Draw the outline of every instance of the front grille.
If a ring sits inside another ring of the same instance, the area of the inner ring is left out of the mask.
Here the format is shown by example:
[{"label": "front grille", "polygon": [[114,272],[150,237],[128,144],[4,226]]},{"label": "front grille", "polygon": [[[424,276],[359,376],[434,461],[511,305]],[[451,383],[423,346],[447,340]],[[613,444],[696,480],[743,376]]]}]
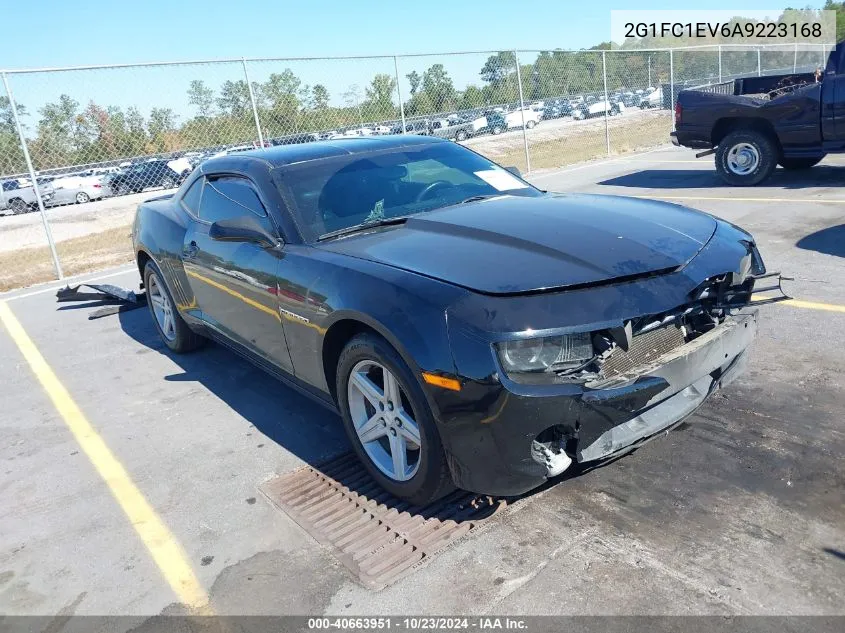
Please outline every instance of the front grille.
[{"label": "front grille", "polygon": [[602,365],[602,373],[607,379],[637,369],[664,354],[684,344],[685,340],[682,330],[678,326],[670,325],[642,334],[633,336],[629,350],[625,351],[617,347]]}]

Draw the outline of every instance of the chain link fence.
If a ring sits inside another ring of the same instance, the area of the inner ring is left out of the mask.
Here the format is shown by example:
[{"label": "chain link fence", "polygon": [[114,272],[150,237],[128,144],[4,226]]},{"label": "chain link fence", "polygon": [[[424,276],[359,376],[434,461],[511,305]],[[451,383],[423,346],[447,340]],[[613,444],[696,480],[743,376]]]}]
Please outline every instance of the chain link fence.
[{"label": "chain link fence", "polygon": [[[137,192],[175,188],[198,164],[210,157],[257,148],[353,136],[424,134],[455,140],[501,164],[530,172],[656,146],[668,142],[675,96],[683,88],[724,82],[740,76],[812,71],[825,64],[826,53],[792,44],[755,49],[720,46],[667,50],[496,51],[427,55],[316,59],[258,59],[10,71],[2,73],[4,88],[0,93],[0,214],[22,217],[0,219],[0,289],[64,275],[112,263],[129,252],[125,228],[138,201]],[[82,205],[91,211],[91,230],[80,228],[79,213],[43,212],[64,205]],[[27,212],[41,210],[41,222],[33,223]]]}]

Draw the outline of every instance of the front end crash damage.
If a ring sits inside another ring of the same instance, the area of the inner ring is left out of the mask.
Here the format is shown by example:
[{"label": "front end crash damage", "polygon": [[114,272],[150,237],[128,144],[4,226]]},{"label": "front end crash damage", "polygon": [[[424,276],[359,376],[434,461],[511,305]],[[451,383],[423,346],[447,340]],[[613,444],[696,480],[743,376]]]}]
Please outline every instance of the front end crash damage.
[{"label": "front end crash damage", "polygon": [[[747,358],[747,351],[757,332],[757,305],[788,299],[780,288],[781,275],[766,272],[751,242],[735,271],[713,274],[713,266],[701,268],[708,273],[671,308],[618,320],[594,320],[590,329],[595,357],[577,367],[559,371],[539,385],[509,376],[499,364],[495,373],[466,383],[463,394],[452,394],[438,402],[443,437],[454,478],[460,486],[490,494],[520,494],[569,469],[575,463],[597,462],[623,454],[677,425],[698,408],[715,390],[730,383],[743,371]],[[566,316],[568,306],[605,300],[608,311],[628,306],[631,296],[645,295],[644,287],[654,294],[653,305],[658,305],[680,281],[654,278],[635,286],[586,290],[568,304],[541,297],[531,299]],[[462,346],[479,344],[480,337],[452,323],[450,332],[458,366],[481,375],[479,370],[462,364]],[[483,411],[478,417],[468,413],[468,398],[482,403]]]}]

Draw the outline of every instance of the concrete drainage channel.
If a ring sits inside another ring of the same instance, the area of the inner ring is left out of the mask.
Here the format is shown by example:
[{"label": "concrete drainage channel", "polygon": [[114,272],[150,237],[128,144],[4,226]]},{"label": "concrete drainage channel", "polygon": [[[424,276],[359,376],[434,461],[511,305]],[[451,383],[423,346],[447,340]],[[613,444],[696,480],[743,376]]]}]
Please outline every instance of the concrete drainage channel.
[{"label": "concrete drainage channel", "polygon": [[366,588],[381,589],[420,568],[448,546],[488,525],[492,517],[500,515],[509,505],[507,500],[457,491],[428,506],[415,507],[394,497],[382,489],[369,475],[354,455],[349,452],[319,467],[305,466],[265,482],[261,488],[270,501],[282,510],[315,539],[329,549]]}]

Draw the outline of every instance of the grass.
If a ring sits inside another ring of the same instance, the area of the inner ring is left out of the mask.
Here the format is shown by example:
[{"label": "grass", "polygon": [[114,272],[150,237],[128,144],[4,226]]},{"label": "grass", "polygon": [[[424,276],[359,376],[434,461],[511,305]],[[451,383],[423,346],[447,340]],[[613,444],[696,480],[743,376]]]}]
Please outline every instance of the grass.
[{"label": "grass", "polygon": [[[101,232],[59,242],[56,246],[64,275],[69,276],[93,271],[130,262],[133,258],[130,234],[131,226],[127,225]],[[6,252],[0,252],[0,292],[56,279],[49,246],[27,248]]]},{"label": "grass", "polygon": [[[585,130],[574,129],[565,135],[555,139],[543,140],[532,140],[529,136],[529,151],[532,170],[561,167],[608,156],[604,124]],[[611,154],[617,155],[657,146],[668,142],[671,125],[670,114],[663,113],[653,116],[639,117],[635,120],[626,120],[622,118],[610,118],[610,144]],[[490,158],[503,165],[514,165],[525,169],[525,153],[521,143],[517,146],[509,147],[500,153],[489,153]]]}]

